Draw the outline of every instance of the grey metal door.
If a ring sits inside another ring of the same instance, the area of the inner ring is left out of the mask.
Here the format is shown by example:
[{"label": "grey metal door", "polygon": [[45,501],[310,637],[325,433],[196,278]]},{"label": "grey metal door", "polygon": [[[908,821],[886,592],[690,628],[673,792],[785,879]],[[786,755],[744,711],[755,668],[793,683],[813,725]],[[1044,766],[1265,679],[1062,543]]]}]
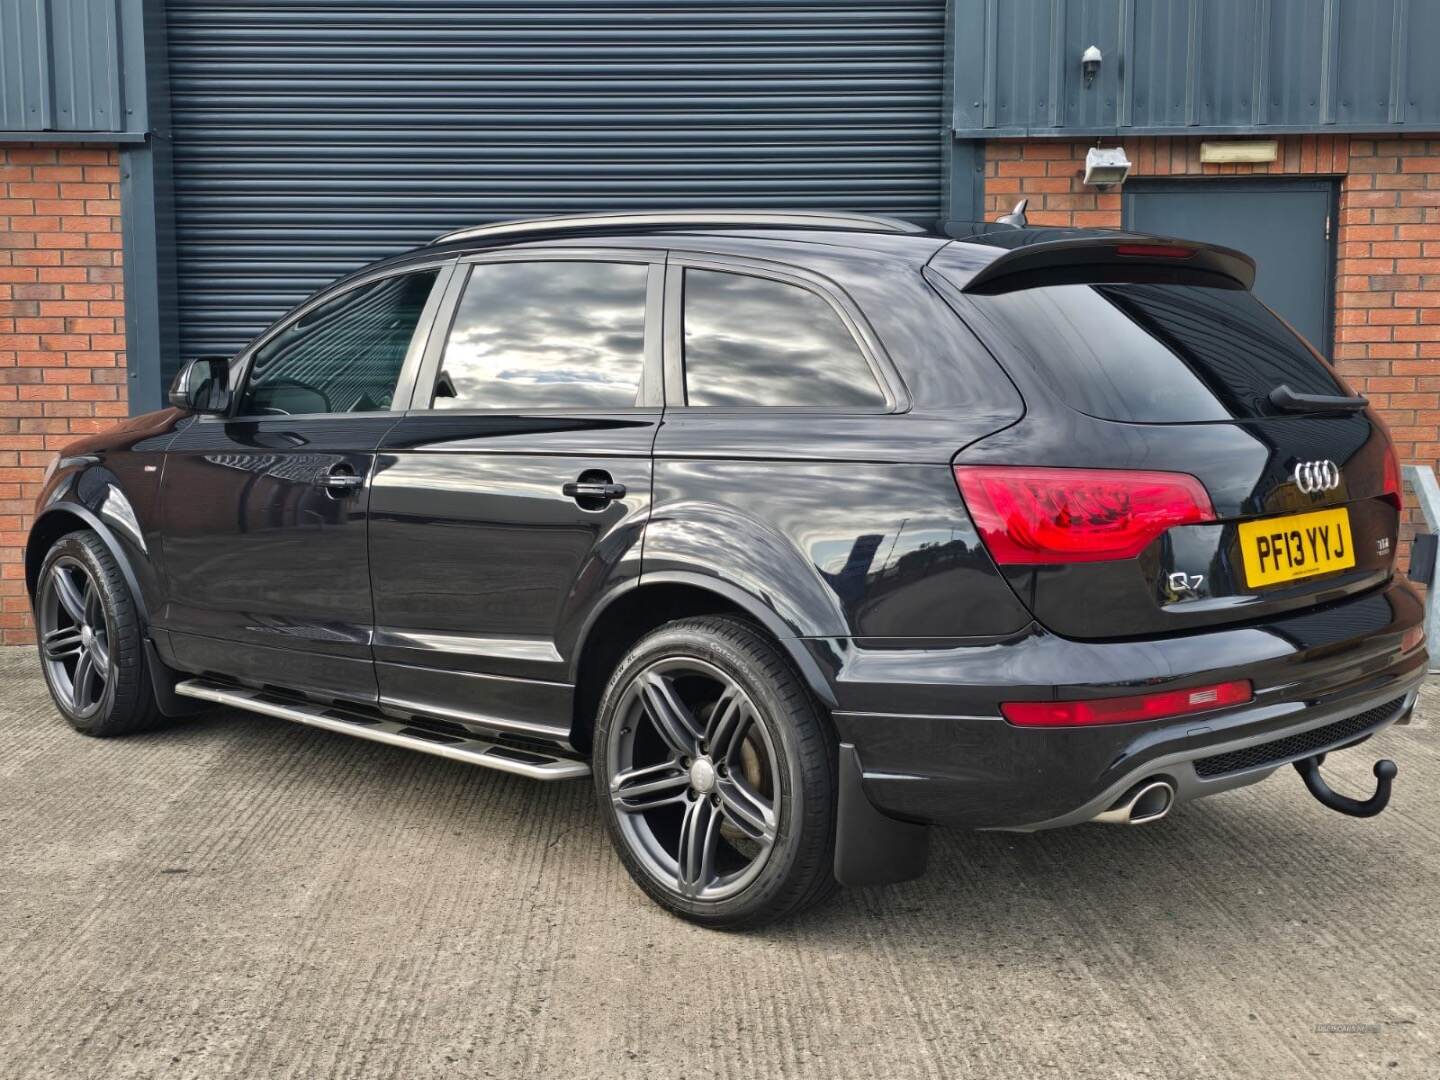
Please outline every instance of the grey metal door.
[{"label": "grey metal door", "polygon": [[1123,204],[1125,227],[1133,230],[1221,244],[1246,252],[1257,261],[1256,295],[1288,321],[1326,356],[1332,354],[1332,302],[1334,278],[1333,216],[1335,212],[1335,186],[1329,180],[1218,180],[1208,181],[1139,182],[1125,186]]}]

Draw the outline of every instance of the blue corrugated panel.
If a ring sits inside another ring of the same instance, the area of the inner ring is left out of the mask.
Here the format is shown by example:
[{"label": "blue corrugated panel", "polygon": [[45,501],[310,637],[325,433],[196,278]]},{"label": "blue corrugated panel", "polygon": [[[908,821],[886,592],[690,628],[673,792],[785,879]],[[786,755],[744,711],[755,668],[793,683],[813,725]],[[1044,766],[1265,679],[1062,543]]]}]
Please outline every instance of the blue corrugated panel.
[{"label": "blue corrugated panel", "polygon": [[117,133],[130,131],[143,120],[143,107],[134,114],[126,112],[122,84],[122,62],[119,27],[121,5],[129,18],[139,11],[139,0],[0,0],[0,132],[33,133],[42,138],[47,133]]},{"label": "blue corrugated panel", "polygon": [[96,131],[119,130],[123,125],[116,4],[110,0],[49,0],[51,20],[50,50],[52,59],[53,124],[59,130]]},{"label": "blue corrugated panel", "polygon": [[10,0],[0,4],[0,130],[43,130],[51,125],[48,59],[48,10],[43,0]]},{"label": "blue corrugated panel", "polygon": [[[1164,134],[1440,130],[1440,67],[1432,55],[1440,34],[1440,3],[1435,0],[953,0],[955,103],[953,125],[960,138],[1032,134],[1069,135],[1141,133]],[[1105,55],[1101,71],[1088,88],[1081,77],[1081,54],[1093,44]]]}]

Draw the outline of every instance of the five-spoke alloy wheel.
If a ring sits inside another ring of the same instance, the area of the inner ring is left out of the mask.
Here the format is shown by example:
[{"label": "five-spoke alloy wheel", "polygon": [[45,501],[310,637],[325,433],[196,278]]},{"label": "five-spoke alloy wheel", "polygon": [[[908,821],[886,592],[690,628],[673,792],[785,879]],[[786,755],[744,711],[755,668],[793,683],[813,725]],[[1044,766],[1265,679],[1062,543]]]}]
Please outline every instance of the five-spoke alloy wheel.
[{"label": "five-spoke alloy wheel", "polygon": [[117,559],[94,532],[78,531],[59,537],[48,550],[35,582],[34,605],[43,674],[56,706],[75,729],[96,736],[121,735],[154,727],[163,720],[146,664],[142,620]]},{"label": "five-spoke alloy wheel", "polygon": [[710,617],[670,623],[643,639],[619,665],[602,701],[594,748],[597,785],[618,850],[636,882],[671,911],[714,926],[756,925],[799,909],[826,894],[833,885],[833,737],[784,655],[751,625],[732,618]]},{"label": "five-spoke alloy wheel", "polygon": [[758,873],[774,847],[778,821],[776,800],[780,787],[773,739],[766,720],[739,685],[713,664],[690,656],[657,660],[630,680],[620,704],[621,726],[607,748],[609,786],[620,829],[646,869],[662,883],[689,898],[718,899],[739,893]]},{"label": "five-spoke alloy wheel", "polygon": [[37,608],[40,647],[49,678],[49,683],[64,709],[76,718],[89,718],[100,708],[113,675],[109,643],[110,631],[99,588],[87,567],[75,557],[65,556],[51,561],[40,586]]}]

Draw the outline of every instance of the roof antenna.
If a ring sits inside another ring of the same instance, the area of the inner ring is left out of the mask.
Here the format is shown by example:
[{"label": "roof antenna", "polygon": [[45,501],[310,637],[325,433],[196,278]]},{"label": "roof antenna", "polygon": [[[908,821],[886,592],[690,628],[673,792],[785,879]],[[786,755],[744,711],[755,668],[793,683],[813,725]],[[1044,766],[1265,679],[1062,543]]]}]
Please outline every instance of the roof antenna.
[{"label": "roof antenna", "polygon": [[1025,213],[1029,198],[1022,198],[1016,204],[1011,212],[996,219],[996,223],[1011,226],[1017,228],[1025,228],[1028,224]]}]

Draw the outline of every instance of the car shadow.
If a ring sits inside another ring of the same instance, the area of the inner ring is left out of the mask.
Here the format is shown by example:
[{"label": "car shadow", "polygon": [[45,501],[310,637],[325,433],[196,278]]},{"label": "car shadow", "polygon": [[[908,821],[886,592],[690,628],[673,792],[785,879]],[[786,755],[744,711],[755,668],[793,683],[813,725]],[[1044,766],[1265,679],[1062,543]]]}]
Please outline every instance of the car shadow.
[{"label": "car shadow", "polygon": [[[751,933],[841,951],[882,936],[892,948],[977,937],[994,948],[1056,934],[1134,935],[1134,941],[1162,932],[1201,941],[1229,923],[1251,936],[1275,935],[1299,922],[1384,924],[1399,901],[1383,885],[1426,873],[1413,849],[1393,840],[1400,818],[1356,821],[1316,805],[1290,770],[1283,769],[1262,784],[1177,808],[1163,821],[1135,827],[1087,825],[1030,834],[933,829],[928,872],[919,879],[890,886],[842,890],[835,898],[793,919]],[[466,842],[508,851],[516,821],[546,842],[545,873],[581,875],[598,845],[609,846],[589,780],[545,785],[455,762],[240,712],[219,709],[152,736],[204,740],[243,731],[233,742],[249,758],[267,751],[290,756],[316,789],[360,791],[360,805],[351,810],[353,824],[382,817],[402,798],[410,815],[438,830],[463,829]],[[457,815],[456,808],[483,802],[485,813]],[[634,903],[649,907],[637,889]]]},{"label": "car shadow", "polygon": [[1259,785],[1180,807],[1163,821],[1135,827],[1089,824],[1031,834],[986,833],[933,829],[929,868],[922,878],[892,886],[851,890],[805,917],[804,937],[838,946],[869,926],[892,940],[922,940],[969,926],[993,946],[1008,939],[1033,940],[1037,935],[1093,932],[1122,941],[1145,942],[1158,933],[1202,943],[1227,926],[1238,940],[1271,940],[1307,923],[1315,928],[1395,925],[1406,917],[1399,890],[1386,888],[1386,882],[1415,881],[1429,872],[1414,848],[1396,840],[1399,817],[1362,821],[1337,815],[1314,802],[1290,769],[1283,769]]}]

